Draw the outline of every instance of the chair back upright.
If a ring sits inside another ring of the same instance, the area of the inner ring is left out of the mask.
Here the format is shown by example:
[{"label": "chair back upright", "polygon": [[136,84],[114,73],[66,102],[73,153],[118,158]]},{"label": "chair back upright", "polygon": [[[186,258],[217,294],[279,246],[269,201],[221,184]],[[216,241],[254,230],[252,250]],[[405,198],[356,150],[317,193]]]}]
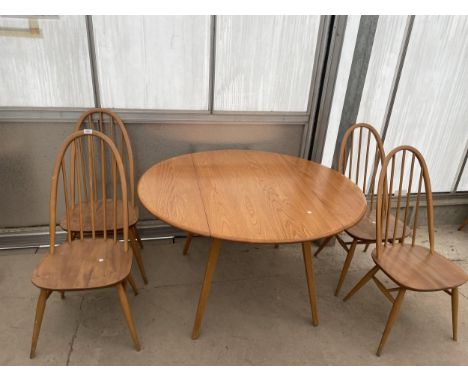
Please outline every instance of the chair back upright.
[{"label": "chair back upright", "polygon": [[133,153],[128,133],[124,124],[117,114],[110,110],[102,108],[92,108],[83,113],[75,125],[75,131],[86,129],[91,129],[99,131],[108,136],[115,144],[122,159],[128,178],[128,184],[130,200],[131,205],[135,207],[136,203],[135,196],[134,165]]},{"label": "chair back upright", "polygon": [[[118,211],[118,199],[127,200],[127,185],[124,167],[118,149],[109,137],[97,130],[81,130],[75,132],[66,138],[61,147],[55,161],[51,182],[51,189],[49,209],[50,218],[49,230],[50,234],[50,254],[54,253],[56,229],[57,205],[59,186],[62,192],[66,218],[69,227],[72,216],[71,210],[75,208],[79,209],[80,240],[84,240],[83,220],[86,215],[91,221],[92,232],[91,230],[92,239],[96,238],[95,224],[98,218],[106,224],[106,202],[99,211],[95,207],[100,199],[102,201],[111,200],[113,225],[113,242],[118,241],[118,216],[122,215],[123,227],[124,250],[128,252],[128,203],[121,203],[122,209]],[[68,229],[67,236],[68,243],[72,243],[72,233]],[[111,180],[110,186],[106,184],[106,172],[110,174]],[[105,241],[111,234],[104,229],[103,235]],[[96,181],[98,171],[101,179],[100,183]],[[100,167],[95,165],[99,159]],[[120,189],[116,186],[120,183]]]},{"label": "chair back upright", "polygon": [[374,127],[366,123],[356,123],[346,131],[340,146],[338,169],[339,172],[347,177],[362,189],[362,191],[365,195],[370,197],[370,210],[375,209],[376,176],[385,158],[385,153],[380,135]]},{"label": "chair back upright", "polygon": [[[430,254],[434,253],[434,229],[432,195],[429,175],[426,163],[421,153],[415,147],[405,145],[394,148],[385,158],[380,174],[377,193],[376,252],[377,258],[381,255],[383,247],[389,245],[396,246],[396,239],[400,239],[400,244],[404,244],[406,230],[411,228],[411,245],[415,246],[415,242],[420,208],[421,208],[421,194],[425,193],[428,232],[430,247]],[[401,238],[396,238],[396,224],[401,217],[403,225],[403,234]],[[391,212],[395,216],[394,223],[389,218]],[[394,224],[393,230],[389,230],[390,224]],[[393,232],[393,237],[389,237],[389,232]]]}]

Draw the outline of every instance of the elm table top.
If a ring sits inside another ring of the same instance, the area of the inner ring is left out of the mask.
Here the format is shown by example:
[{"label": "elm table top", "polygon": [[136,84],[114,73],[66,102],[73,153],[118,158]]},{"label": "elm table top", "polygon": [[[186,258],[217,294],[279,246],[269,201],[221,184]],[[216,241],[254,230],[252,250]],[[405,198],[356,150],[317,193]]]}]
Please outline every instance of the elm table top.
[{"label": "elm table top", "polygon": [[187,154],[171,158],[154,165],[143,174],[138,185],[138,195],[143,205],[156,217],[177,228],[200,235],[224,240],[255,243],[288,243],[309,241],[330,236],[354,225],[361,219],[367,209],[365,196],[357,186],[338,172],[313,162],[287,155],[269,152],[245,150],[220,150]]}]

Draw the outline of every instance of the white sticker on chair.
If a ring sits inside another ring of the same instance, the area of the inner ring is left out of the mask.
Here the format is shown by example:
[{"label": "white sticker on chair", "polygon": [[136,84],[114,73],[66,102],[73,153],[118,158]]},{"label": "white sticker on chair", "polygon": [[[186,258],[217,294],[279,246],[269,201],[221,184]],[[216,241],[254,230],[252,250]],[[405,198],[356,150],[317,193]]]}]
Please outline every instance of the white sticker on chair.
[{"label": "white sticker on chair", "polygon": [[93,134],[93,130],[91,129],[84,129],[83,132],[84,130],[84,134],[90,135],[88,134]]}]

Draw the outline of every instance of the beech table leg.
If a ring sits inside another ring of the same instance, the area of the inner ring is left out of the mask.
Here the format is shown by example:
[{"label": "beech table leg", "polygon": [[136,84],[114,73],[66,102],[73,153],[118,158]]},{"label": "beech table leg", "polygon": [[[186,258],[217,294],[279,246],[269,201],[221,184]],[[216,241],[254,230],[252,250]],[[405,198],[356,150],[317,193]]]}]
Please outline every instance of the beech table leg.
[{"label": "beech table leg", "polygon": [[186,255],[188,254],[191,243],[193,236],[193,234],[191,233],[187,233],[187,237],[185,243],[183,251],[183,254]]},{"label": "beech table leg", "polygon": [[452,289],[451,299],[452,305],[452,322],[453,340],[457,342],[457,337],[458,317],[458,302],[459,298],[458,287]]},{"label": "beech table leg", "polygon": [[316,289],[315,285],[313,265],[311,251],[311,242],[303,242],[302,245],[304,261],[307,281],[311,308],[312,318],[312,322],[314,326],[319,326],[319,321],[317,307]]},{"label": "beech table leg", "polygon": [[192,334],[192,339],[197,339],[200,334],[200,328],[209,292],[213,275],[215,269],[220,250],[221,240],[219,239],[212,239],[210,251],[206,267],[204,279],[202,287],[200,294],[198,306],[194,323]]}]

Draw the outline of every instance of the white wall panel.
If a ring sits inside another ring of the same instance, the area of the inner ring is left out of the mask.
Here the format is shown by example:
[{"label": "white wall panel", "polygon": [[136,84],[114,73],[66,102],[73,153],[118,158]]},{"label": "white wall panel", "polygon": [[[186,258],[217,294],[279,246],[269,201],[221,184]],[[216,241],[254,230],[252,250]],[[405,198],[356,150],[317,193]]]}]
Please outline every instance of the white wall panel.
[{"label": "white wall panel", "polygon": [[360,21],[360,16],[348,16],[344,39],[333,97],[327,132],[323,153],[322,164],[331,168],[332,165],[334,153],[344,102],[356,42]]},{"label": "white wall panel", "polygon": [[[41,18],[37,19],[38,32],[28,32],[29,26],[29,19],[0,17],[0,106],[27,107],[90,107],[94,105],[85,20],[85,16],[59,16],[54,18],[47,19]],[[14,32],[10,28],[17,28]]]},{"label": "white wall panel", "polygon": [[93,16],[93,23],[95,38],[97,67],[102,105],[106,107],[119,108],[181,110],[208,110],[210,31],[210,16]]},{"label": "white wall panel", "polygon": [[365,122],[370,124],[382,133],[385,113],[397,67],[398,59],[402,44],[407,20],[409,16],[379,16],[378,22],[371,53],[357,119],[358,122]]},{"label": "white wall panel", "polygon": [[320,21],[320,16],[218,16],[217,21],[214,108],[219,111],[271,111],[306,112]]},{"label": "white wall panel", "polygon": [[455,179],[468,137],[468,38],[468,17],[456,16],[416,16],[413,28],[385,143],[386,152],[397,145],[406,144],[413,145],[420,150],[426,159],[432,184],[432,190],[441,192],[450,191]]}]

